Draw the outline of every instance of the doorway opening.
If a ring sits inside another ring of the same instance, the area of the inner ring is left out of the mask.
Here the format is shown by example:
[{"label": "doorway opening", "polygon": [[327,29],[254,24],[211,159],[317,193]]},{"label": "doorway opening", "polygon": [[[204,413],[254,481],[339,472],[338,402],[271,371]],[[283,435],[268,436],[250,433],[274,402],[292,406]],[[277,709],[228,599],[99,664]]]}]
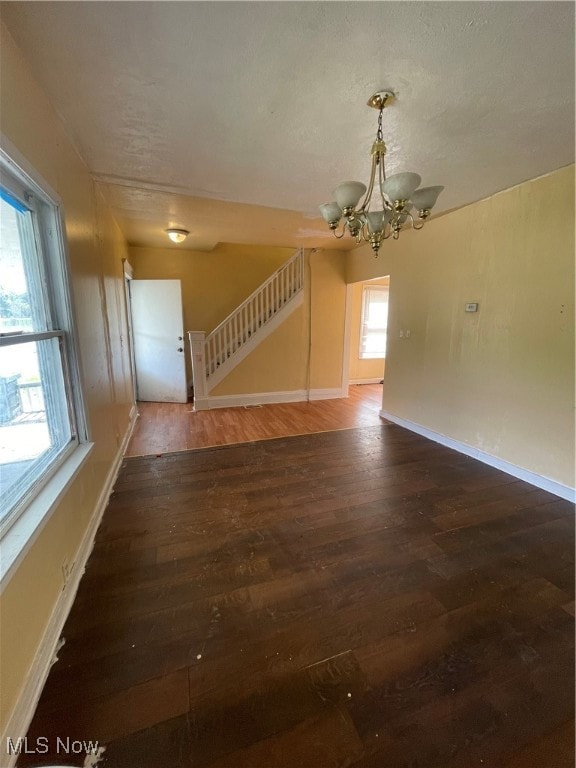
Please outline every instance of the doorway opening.
[{"label": "doorway opening", "polygon": [[344,363],[347,368],[349,385],[383,384],[385,375],[390,277],[384,276],[375,279],[354,283],[348,286],[347,307],[348,323],[347,338],[348,356]]}]

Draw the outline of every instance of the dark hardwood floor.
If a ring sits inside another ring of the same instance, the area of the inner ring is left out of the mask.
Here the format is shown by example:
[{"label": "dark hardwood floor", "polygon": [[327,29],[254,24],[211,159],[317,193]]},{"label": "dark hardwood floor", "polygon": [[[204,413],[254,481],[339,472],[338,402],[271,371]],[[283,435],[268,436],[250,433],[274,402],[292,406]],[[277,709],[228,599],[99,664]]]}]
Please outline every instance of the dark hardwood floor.
[{"label": "dark hardwood floor", "polygon": [[574,655],[574,509],[570,503],[392,424],[125,460],[64,632],[65,643],[52,669],[29,733],[29,744],[41,735],[49,739],[51,754],[21,756],[18,766],[83,765],[84,755],[55,754],[56,737],[98,741],[107,748],[97,768],[470,768],[562,768],[573,765]]}]

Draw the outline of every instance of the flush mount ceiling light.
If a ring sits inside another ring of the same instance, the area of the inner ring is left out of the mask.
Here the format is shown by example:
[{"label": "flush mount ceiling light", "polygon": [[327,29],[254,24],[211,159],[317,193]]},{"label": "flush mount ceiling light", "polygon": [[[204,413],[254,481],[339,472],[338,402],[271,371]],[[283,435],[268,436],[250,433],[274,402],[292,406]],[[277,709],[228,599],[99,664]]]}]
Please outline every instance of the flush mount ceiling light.
[{"label": "flush mount ceiling light", "polygon": [[189,230],[174,228],[169,228],[165,230],[171,240],[176,243],[180,243],[184,241],[189,234]]},{"label": "flush mount ceiling light", "polygon": [[[419,188],[421,177],[415,173],[398,173],[386,178],[384,159],[386,152],[382,131],[382,115],[384,108],[393,102],[394,94],[389,91],[382,91],[373,95],[366,104],[379,110],[377,134],[371,150],[372,162],[370,179],[368,187],[361,182],[347,181],[340,184],[334,191],[335,201],[320,206],[321,213],[336,237],[340,240],[347,231],[359,244],[362,240],[369,242],[376,256],[382,241],[389,238],[398,239],[402,227],[406,222],[414,229],[421,230],[444,186]],[[376,182],[378,186],[374,203],[372,199]],[[338,225],[343,218],[342,231],[337,233]],[[412,208],[417,210],[417,220],[412,213]],[[360,199],[365,195],[360,205]]]}]

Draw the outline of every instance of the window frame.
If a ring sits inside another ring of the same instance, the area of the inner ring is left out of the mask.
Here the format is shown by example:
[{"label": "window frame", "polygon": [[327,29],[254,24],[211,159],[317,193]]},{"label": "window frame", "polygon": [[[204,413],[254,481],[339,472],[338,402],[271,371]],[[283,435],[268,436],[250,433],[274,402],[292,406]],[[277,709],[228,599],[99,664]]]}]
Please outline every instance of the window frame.
[{"label": "window frame", "polygon": [[[35,294],[35,298],[41,295],[49,329],[15,334],[0,334],[0,344],[2,348],[49,339],[57,339],[60,359],[53,358],[55,370],[63,377],[68,419],[72,439],[55,455],[32,481],[0,523],[0,539],[3,551],[1,577],[12,564],[36,529],[49,515],[56,501],[76,474],[92,448],[81,380],[79,346],[72,296],[70,267],[61,201],[51,188],[14,149],[8,146],[8,152],[0,147],[0,183],[5,190],[26,208],[33,211],[32,224],[36,247],[40,249],[38,256],[43,262],[43,279]],[[11,144],[2,137],[4,146]]]},{"label": "window frame", "polygon": [[386,347],[384,353],[380,356],[366,355],[363,348],[365,335],[364,330],[366,323],[367,308],[369,303],[368,296],[370,291],[385,292],[387,295],[387,318],[386,327],[378,330],[386,332],[386,346],[387,348],[388,316],[389,294],[389,285],[374,285],[364,284],[362,287],[362,297],[359,338],[358,356],[360,360],[381,360],[386,358]]}]

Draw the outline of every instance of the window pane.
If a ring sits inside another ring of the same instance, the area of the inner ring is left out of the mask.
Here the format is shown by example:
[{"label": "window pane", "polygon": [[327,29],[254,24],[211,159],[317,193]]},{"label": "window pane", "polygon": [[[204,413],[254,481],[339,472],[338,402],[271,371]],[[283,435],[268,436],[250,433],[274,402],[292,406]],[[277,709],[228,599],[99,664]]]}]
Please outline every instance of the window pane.
[{"label": "window pane", "polygon": [[389,291],[387,286],[363,287],[363,309],[360,344],[360,359],[367,359],[384,358],[386,354],[386,344],[388,309],[388,299]]},{"label": "window pane", "polygon": [[48,466],[66,449],[72,438],[63,372],[63,367],[59,337],[39,341],[17,344],[0,348],[0,496],[2,517],[6,516],[24,496],[29,489],[43,474]]},{"label": "window pane", "polygon": [[386,330],[382,331],[373,331],[366,335],[363,340],[363,358],[381,358],[385,356],[386,348]]},{"label": "window pane", "polygon": [[43,282],[37,257],[32,212],[9,202],[10,197],[3,189],[0,202],[0,333],[43,331],[48,328],[47,317],[44,309]]}]

